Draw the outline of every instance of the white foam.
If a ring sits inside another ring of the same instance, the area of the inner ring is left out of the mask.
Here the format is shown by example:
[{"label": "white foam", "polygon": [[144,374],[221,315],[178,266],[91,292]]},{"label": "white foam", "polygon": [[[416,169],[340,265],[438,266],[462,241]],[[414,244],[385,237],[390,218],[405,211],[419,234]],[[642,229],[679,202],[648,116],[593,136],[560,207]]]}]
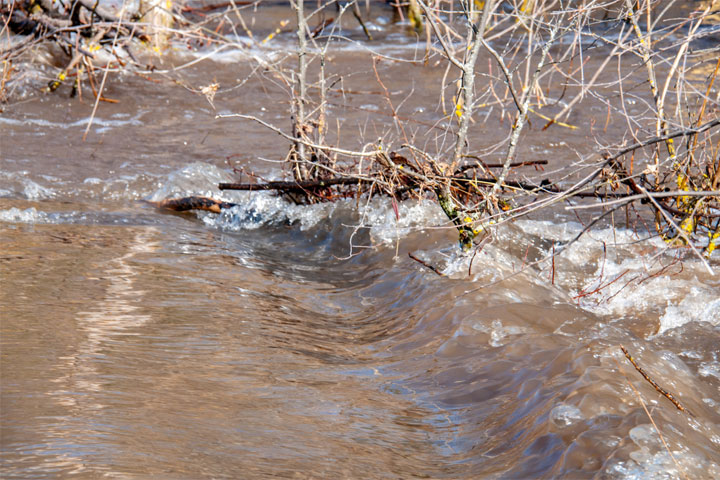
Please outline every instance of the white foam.
[{"label": "white foam", "polygon": [[23,195],[29,200],[39,200],[46,199],[50,198],[54,196],[54,192],[52,189],[44,187],[33,181],[28,179],[22,179],[23,187]]},{"label": "white foam", "polygon": [[51,223],[47,213],[40,211],[33,207],[22,210],[14,207],[7,210],[0,210],[0,221],[10,223],[26,223],[30,224],[41,223]]},{"label": "white foam", "polygon": [[[720,325],[720,281],[715,277],[710,277],[700,262],[686,252],[667,248],[661,239],[642,240],[631,230],[606,228],[586,233],[556,259],[556,283],[574,297],[579,306],[594,313],[615,318],[649,314],[659,316],[659,335],[692,321]],[[524,233],[530,233],[550,242],[565,242],[575,237],[581,230],[581,225],[571,222],[560,224],[525,220],[517,222]],[[670,266],[664,271],[663,266]]]},{"label": "white foam", "polygon": [[570,426],[584,420],[585,418],[581,411],[576,406],[562,403],[552,409],[550,413],[550,420],[557,426],[563,428]]},{"label": "white foam", "polygon": [[499,347],[505,345],[509,337],[529,332],[533,330],[524,327],[511,325],[505,326],[501,320],[497,319],[492,321],[492,327],[489,344],[494,347]]},{"label": "white foam", "polygon": [[720,380],[720,362],[716,361],[711,361],[709,362],[705,362],[701,363],[698,369],[699,375],[706,377],[712,376],[719,380]]},{"label": "white foam", "polygon": [[720,325],[720,298],[717,289],[708,288],[704,286],[688,284],[689,282],[679,281],[680,285],[676,285],[675,288],[685,292],[685,296],[676,304],[671,304],[667,306],[664,313],[660,318],[660,328],[658,333],[661,334],[669,330],[683,325],[691,321],[702,322],[707,322],[715,326]]},{"label": "white foam", "polygon": [[[230,230],[254,229],[266,225],[285,223],[297,224],[301,230],[309,229],[340,211],[348,214],[354,210],[355,200],[340,200],[336,202],[307,205],[297,205],[272,192],[257,192],[221,191],[217,188],[217,183],[234,181],[229,173],[213,165],[202,163],[195,163],[171,174],[161,187],[147,198],[151,201],[159,201],[164,199],[195,195],[204,196],[238,204],[218,215],[200,213],[202,220],[209,225]],[[361,201],[357,220],[352,222],[350,214],[345,220],[347,228],[367,228],[376,243],[390,243],[414,231],[428,226],[442,224],[444,217],[441,210],[431,200],[397,202],[397,217],[390,199],[377,197],[368,201]]]},{"label": "white foam", "polygon": [[227,172],[213,165],[199,162],[187,166],[180,170],[170,174],[166,181],[162,182],[161,187],[149,196],[146,200],[153,201],[158,201],[170,198],[198,195],[199,196],[206,196],[226,201],[233,201],[231,193],[222,191],[218,189],[217,184],[223,182],[229,182],[233,181],[232,176]]},{"label": "white foam", "polygon": [[[54,128],[67,129],[79,127],[86,127],[92,117],[87,117],[77,120],[71,122],[63,121],[54,122],[41,117],[35,118],[25,116],[21,118],[9,118],[0,116],[0,124],[13,126],[26,125],[33,125],[45,128]],[[144,125],[140,118],[146,113],[142,111],[131,118],[125,119],[104,119],[100,117],[96,117],[92,118],[92,125],[98,133],[105,132],[114,128],[129,125],[137,126]]]},{"label": "white foam", "polygon": [[[0,189],[0,196],[10,197],[13,196],[20,196],[33,201],[48,199],[56,196],[56,191],[52,188],[44,186],[30,179],[27,171],[7,172],[0,171],[0,177],[8,188]],[[48,181],[55,182],[58,180],[51,177],[39,175]]]},{"label": "white foam", "polygon": [[703,465],[708,464],[695,456],[686,452],[673,452],[674,455],[684,469],[682,475],[677,467],[673,458],[667,451],[661,451],[651,455],[647,450],[641,449],[630,453],[631,460],[615,462],[605,471],[613,478],[618,478],[624,480],[645,480],[649,479],[658,480],[674,480],[680,478],[685,478],[684,472],[687,471],[688,467],[692,468],[698,465]]},{"label": "white foam", "polygon": [[[180,42],[174,52],[177,56],[191,59],[190,61],[176,68],[184,68],[205,60],[226,64],[253,61],[263,66],[271,66],[289,55],[293,55],[297,47],[295,35],[278,35],[265,42],[257,42],[244,35],[226,35],[227,43],[209,49],[189,50]],[[353,32],[336,30],[329,51],[334,53],[343,52],[366,52],[372,54],[381,54],[385,56],[408,56],[408,52],[416,57],[424,55],[426,44],[415,37],[402,33],[389,34],[382,43],[368,43],[365,39],[355,40],[349,36]],[[308,45],[308,50],[313,54],[320,54],[325,44],[324,38],[317,45],[313,44]],[[374,27],[370,23],[369,30],[384,30],[384,27]],[[357,35],[361,35],[362,30],[359,26],[354,31]]]},{"label": "white foam", "polygon": [[209,225],[235,231],[258,228],[262,226],[284,223],[297,224],[302,231],[314,226],[320,221],[328,216],[328,212],[334,208],[333,204],[299,205],[294,205],[279,197],[266,192],[256,192],[252,194],[246,193],[240,195],[243,197],[237,205],[229,209],[223,210],[220,215],[205,214],[201,216],[204,222]]},{"label": "white foam", "polygon": [[[354,209],[355,200],[340,200],[336,202],[307,205],[296,205],[272,192],[235,192],[229,195],[226,191],[223,199],[239,204],[217,216],[206,214],[202,218],[208,224],[231,230],[254,229],[264,225],[287,223],[298,225],[301,230],[306,230],[331,217],[337,212],[341,211],[348,214]],[[361,205],[358,222],[350,221],[344,225],[350,230],[356,228],[366,228],[375,242],[379,244],[389,244],[413,231],[423,228],[431,224],[432,220],[440,221],[441,217],[437,215],[438,208],[430,201],[408,201],[397,204],[397,216],[390,200],[376,197],[369,202]]]},{"label": "white foam", "polygon": [[433,226],[443,225],[447,220],[439,207],[433,202],[429,200],[409,200],[397,203],[397,215],[391,199],[376,197],[369,202],[362,203],[360,212],[361,218],[361,225],[370,228],[371,235],[376,242],[389,244],[397,239],[407,236],[410,232]]}]

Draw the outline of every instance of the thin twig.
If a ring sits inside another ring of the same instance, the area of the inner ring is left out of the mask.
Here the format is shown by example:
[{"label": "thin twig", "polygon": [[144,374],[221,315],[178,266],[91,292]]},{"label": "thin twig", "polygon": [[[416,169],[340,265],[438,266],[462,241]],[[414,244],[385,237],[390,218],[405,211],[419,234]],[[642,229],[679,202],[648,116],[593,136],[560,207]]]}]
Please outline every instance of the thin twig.
[{"label": "thin twig", "polygon": [[[92,124],[97,111],[98,106],[101,99],[106,80],[110,69],[108,64],[104,71],[102,80],[98,90],[96,98],[91,115],[83,135],[82,140],[85,141]],[[122,14],[125,8],[125,0],[124,0],[117,19],[117,25],[111,48],[111,52],[115,49],[120,31],[120,26]]]},{"label": "thin twig", "polygon": [[346,156],[365,157],[370,157],[374,156],[378,153],[374,151],[364,152],[352,151],[324,145],[320,145],[289,135],[278,128],[254,116],[241,114],[219,114],[214,118],[226,118],[237,117],[255,121],[285,138],[293,142],[297,142],[310,147],[338,153]]},{"label": "thin twig", "polygon": [[680,195],[690,197],[709,197],[720,196],[720,191],[678,191],[656,192],[647,192],[645,193],[625,196],[619,199],[596,204],[566,206],[565,210],[578,210],[605,207],[621,203],[629,203],[639,199],[650,197],[655,198],[660,198],[675,197]]},{"label": "thin twig", "polygon": [[692,415],[672,394],[668,392],[657,384],[637,363],[625,347],[621,345],[620,348],[626,357],[645,380],[649,382],[655,389],[659,393],[665,397],[675,405],[677,409],[686,413],[692,416]]},{"label": "thin twig", "polygon": [[660,430],[649,411],[639,392],[626,375],[616,357],[613,357],[617,365],[619,370],[625,378],[628,384],[634,392],[638,400],[653,426],[667,452],[683,477],[687,480],[689,479],[685,471],[676,459]]},{"label": "thin twig", "polygon": [[438,268],[420,259],[414,255],[410,252],[408,252],[408,256],[412,259],[429,269],[433,271],[435,273],[440,276],[445,276],[445,274],[441,272]]}]

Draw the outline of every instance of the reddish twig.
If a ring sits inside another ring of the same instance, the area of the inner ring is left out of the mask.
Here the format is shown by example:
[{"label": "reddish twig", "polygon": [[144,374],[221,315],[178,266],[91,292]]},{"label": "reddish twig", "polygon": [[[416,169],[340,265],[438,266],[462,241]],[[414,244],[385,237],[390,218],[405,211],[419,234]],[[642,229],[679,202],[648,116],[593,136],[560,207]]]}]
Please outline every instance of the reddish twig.
[{"label": "reddish twig", "polygon": [[577,295],[572,298],[576,299],[592,295],[597,293],[603,289],[611,285],[617,281],[625,275],[631,270],[626,270],[614,279],[604,284],[602,284],[595,289],[589,292],[583,290]]},{"label": "reddish twig", "polygon": [[440,276],[445,276],[438,268],[432,265],[431,265],[415,256],[410,252],[408,252],[408,256],[412,259],[429,269],[433,271],[435,273]]}]

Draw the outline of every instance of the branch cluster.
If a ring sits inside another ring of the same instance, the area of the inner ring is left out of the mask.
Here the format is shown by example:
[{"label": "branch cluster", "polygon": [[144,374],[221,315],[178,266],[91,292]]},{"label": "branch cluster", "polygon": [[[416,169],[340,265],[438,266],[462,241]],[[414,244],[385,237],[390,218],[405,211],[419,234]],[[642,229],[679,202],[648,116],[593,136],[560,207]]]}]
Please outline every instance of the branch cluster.
[{"label": "branch cluster", "polygon": [[[439,121],[423,132],[401,114],[403,102],[385,86],[380,63],[398,61],[371,50],[376,44],[368,24],[371,5],[357,0],[317,2],[291,1],[297,44],[293,64],[257,62],[271,71],[289,94],[289,131],[248,114],[224,115],[261,123],[288,141],[286,161],[288,180],[258,184],[230,184],[221,188],[277,191],[298,203],[325,202],[347,197],[384,195],[394,202],[410,196],[434,198],[458,234],[461,247],[469,251],[503,222],[564,204],[578,213],[593,212],[584,222],[591,227],[623,208],[627,227],[644,223],[671,246],[689,246],[698,256],[709,257],[720,239],[720,106],[717,77],[720,66],[718,41],[707,41],[713,29],[702,28],[717,21],[712,2],[677,5],[655,0],[586,0],[572,3],[562,0],[478,1],[472,0],[416,0],[372,7],[393,11],[397,21],[408,20],[408,34],[425,40],[425,56],[414,63],[445,70],[438,88]],[[69,61],[47,88],[54,91],[73,71],[77,79],[92,69],[95,46],[114,45],[110,51],[118,65],[134,61],[132,45],[157,39],[158,31],[170,31],[167,17],[163,29],[147,21],[150,10],[163,10],[151,1],[149,10],[133,15],[105,11],[90,0],[59,2],[24,0],[2,6],[2,30],[27,36],[0,52],[5,64],[39,41],[54,40],[66,50]],[[332,89],[342,86],[342,75],[334,71],[328,53],[335,43],[348,40],[342,18],[349,11],[364,31],[369,65],[391,116],[393,130],[379,139],[360,138],[361,149],[345,148],[328,142],[328,99]],[[553,138],[588,133],[584,140],[597,142],[593,151],[576,151],[577,162],[567,167],[549,163],[547,179],[525,174],[532,168],[540,170],[545,159],[528,156],[531,129]],[[220,24],[233,18],[255,44],[264,43],[254,39],[239,11],[239,1],[184,12],[203,15],[218,7],[214,31],[200,24],[182,24],[204,39],[223,42]],[[505,130],[503,140],[488,145],[481,132]],[[218,86],[203,92],[211,103]],[[586,112],[606,111],[605,119]],[[177,204],[208,206],[204,201]],[[261,10],[263,2],[250,2]],[[207,208],[224,208],[222,203]]]}]

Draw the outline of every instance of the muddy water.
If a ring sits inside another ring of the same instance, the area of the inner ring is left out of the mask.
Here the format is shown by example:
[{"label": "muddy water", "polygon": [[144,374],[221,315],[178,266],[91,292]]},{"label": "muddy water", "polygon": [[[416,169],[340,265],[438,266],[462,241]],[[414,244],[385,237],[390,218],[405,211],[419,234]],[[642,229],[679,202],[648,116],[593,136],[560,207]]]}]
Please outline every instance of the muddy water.
[{"label": "muddy water", "polygon": [[[399,219],[386,202],[348,203],[300,208],[267,194],[220,193],[215,183],[236,178],[232,166],[275,178],[281,161],[288,148],[277,135],[247,121],[218,118],[206,99],[168,81],[154,83],[133,75],[111,77],[106,95],[120,103],[101,104],[86,141],[81,140],[93,106],[88,99],[68,99],[66,90],[52,96],[31,95],[6,107],[0,119],[0,290],[2,349],[2,478],[551,478],[718,478],[720,474],[719,281],[683,252],[663,251],[662,243],[639,243],[632,230],[606,228],[589,235],[557,261],[554,277],[545,266],[516,272],[583,228],[564,210],[508,225],[472,263],[456,254],[453,235],[432,203],[408,201],[399,206]],[[289,108],[280,82],[269,74],[230,91],[252,71],[253,64],[245,53],[229,48],[172,75],[195,89],[215,81],[222,85],[214,105],[220,113],[245,112],[287,128]],[[344,88],[358,92],[331,99],[331,114],[344,122],[340,140],[351,149],[381,137],[401,144],[367,56],[356,44],[339,46],[328,64],[344,75]],[[427,126],[443,117],[436,107],[443,69],[383,59],[378,68],[408,122],[408,134],[441,150]],[[593,150],[588,131],[557,136],[531,131],[525,141],[525,154],[545,155],[556,169]],[[141,200],[200,193],[242,203],[222,216],[160,213]],[[386,41],[374,47],[388,57],[405,60],[424,53],[402,26],[388,26],[382,15],[374,20]],[[682,402],[693,416],[679,411],[645,382],[619,352],[623,344],[652,376]],[[489,144],[504,139],[506,124],[496,121],[473,127]],[[189,62],[205,55],[175,51],[165,59],[164,68]],[[441,278],[407,257],[409,251],[446,270]],[[289,34],[264,53],[275,59],[293,41]],[[583,295],[616,278],[621,279],[594,295]],[[350,24],[347,33],[361,41],[363,33]],[[606,135],[621,137],[623,125],[618,125]]]}]

